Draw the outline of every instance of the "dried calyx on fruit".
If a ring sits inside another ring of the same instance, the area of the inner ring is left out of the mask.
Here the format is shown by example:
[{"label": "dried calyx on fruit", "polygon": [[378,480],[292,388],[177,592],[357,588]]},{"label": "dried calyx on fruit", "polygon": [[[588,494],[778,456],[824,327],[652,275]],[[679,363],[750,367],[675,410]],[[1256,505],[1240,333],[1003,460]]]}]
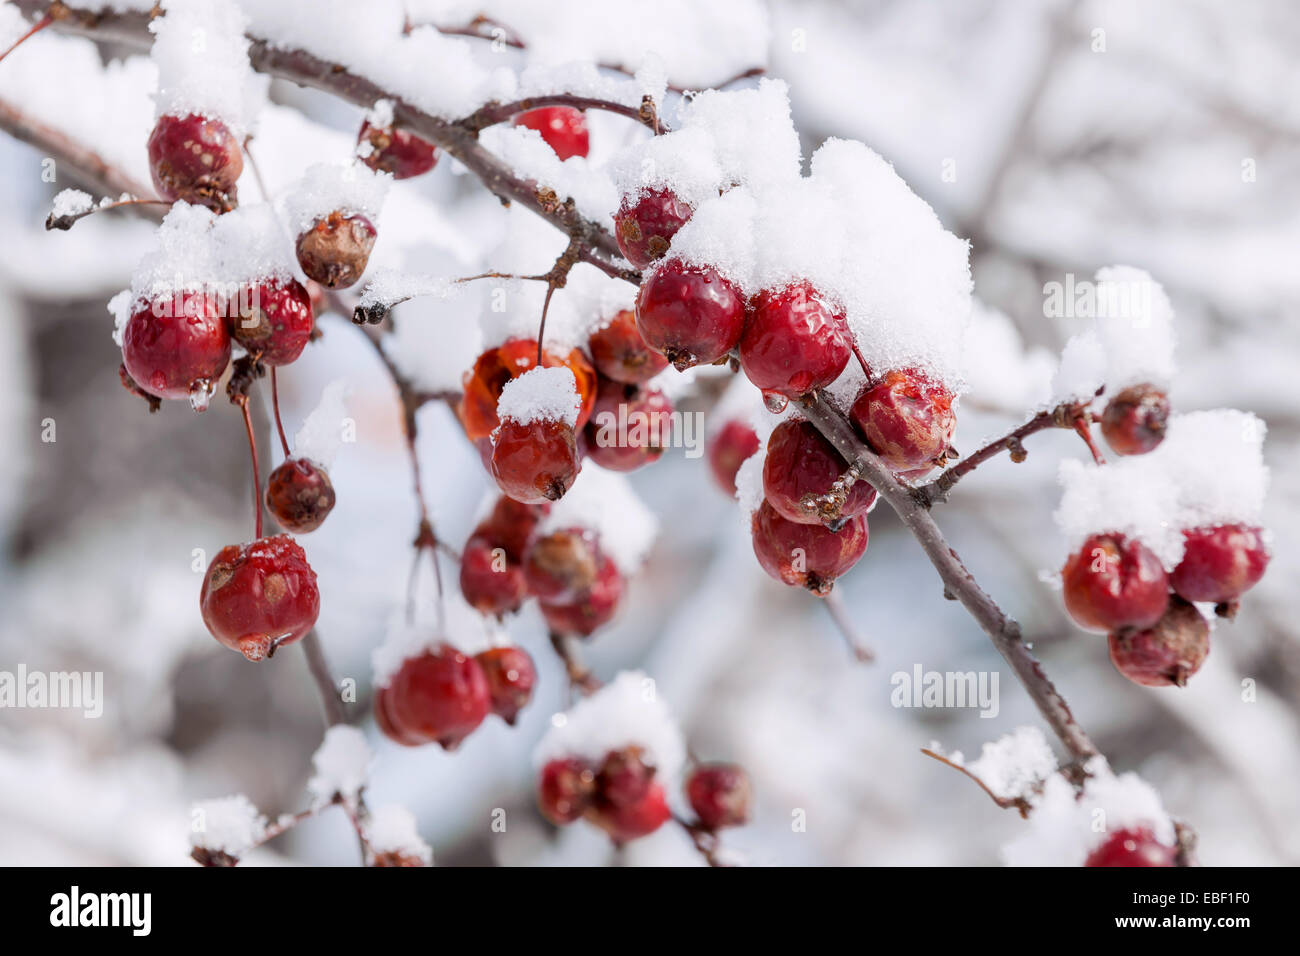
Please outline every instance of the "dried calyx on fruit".
[{"label": "dried calyx on fruit", "polygon": [[147,149],[151,176],[155,187],[164,199],[206,206],[219,214],[237,207],[237,182],[243,170],[243,157],[240,144],[222,120],[193,114],[181,115],[164,115],[159,117],[148,140]]},{"label": "dried calyx on fruit", "polygon": [[364,272],[377,237],[377,230],[368,218],[359,214],[349,215],[337,210],[315,220],[309,228],[297,237],[295,248],[299,264],[309,278],[331,289],[346,288],[356,283]]},{"label": "dried calyx on fruit", "polygon": [[242,653],[251,661],[259,661],[269,656],[279,647],[296,642],[307,634],[315,624],[319,611],[319,593],[315,576],[301,547],[287,534],[258,539],[250,544],[224,547],[212,561],[202,583],[200,601],[203,620],[211,633],[223,644]]},{"label": "dried calyx on fruit", "polygon": [[265,497],[267,508],[285,530],[298,534],[308,533],[320,527],[335,505],[336,499],[335,492],[326,469],[313,461],[301,457],[287,459],[272,471],[268,479]]}]

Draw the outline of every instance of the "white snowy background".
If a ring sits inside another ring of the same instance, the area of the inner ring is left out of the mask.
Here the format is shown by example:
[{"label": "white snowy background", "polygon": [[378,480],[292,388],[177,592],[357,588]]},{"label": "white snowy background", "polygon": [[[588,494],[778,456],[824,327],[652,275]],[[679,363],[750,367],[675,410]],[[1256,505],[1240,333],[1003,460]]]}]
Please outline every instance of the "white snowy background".
[{"label": "white snowy background", "polygon": [[[1208,663],[1183,691],[1140,689],[1113,672],[1103,640],[1073,627],[1043,573],[1059,567],[1065,545],[1054,525],[1058,462],[1083,450],[1067,433],[1033,436],[1025,464],[994,460],[965,481],[936,516],[977,577],[1023,625],[1049,673],[1117,771],[1136,770],[1160,792],[1166,810],[1194,824],[1205,864],[1300,863],[1300,632],[1293,621],[1300,524],[1300,268],[1300,64],[1300,10],[1282,2],[862,2],[770,2],[725,4],[692,35],[652,26],[634,38],[575,2],[549,6],[604,38],[607,62],[631,62],[653,48],[676,84],[719,82],[766,53],[769,75],[786,80],[805,158],[830,136],[860,139],[880,152],[971,248],[976,297],[1008,318],[982,310],[967,347],[956,447],[966,452],[1021,421],[1078,321],[1044,319],[1043,284],[1121,261],[1150,271],[1175,308],[1179,371],[1171,397],[1177,411],[1239,407],[1265,419],[1272,480],[1263,515],[1274,536],[1274,563],[1235,621],[1217,627]],[[153,417],[119,386],[107,299],[127,286],[155,228],[126,214],[92,216],[64,234],[41,228],[54,194],[76,181],[42,179],[42,154],[0,135],[0,636],[0,670],[103,670],[107,702],[98,721],[64,710],[0,710],[0,863],[176,864],[187,859],[191,803],[242,791],[268,816],[303,809],[322,730],[319,706],[300,651],[254,666],[212,641],[199,619],[194,558],[248,535],[247,455],[238,414],[222,400],[201,416],[173,402]],[[970,781],[918,752],[934,740],[966,751],[1038,718],[1013,677],[886,507],[873,511],[868,556],[835,587],[879,659],[854,663],[818,602],[762,575],[733,503],[712,486],[705,463],[675,450],[631,481],[661,523],[658,538],[616,621],[584,649],[598,675],[636,668],[650,674],[697,755],[742,762],[755,780],[756,819],[723,841],[755,864],[993,864],[1027,824],[992,804]],[[324,336],[280,380],[291,434],[334,379],[348,381],[358,438],[333,463],[337,509],[304,543],[322,584],[320,631],[333,670],[369,697],[371,657],[403,595],[416,513],[394,395],[372,351],[345,319],[323,317]],[[408,807],[440,864],[700,863],[687,838],[670,826],[616,856],[601,834],[581,824],[556,832],[534,812],[532,750],[567,694],[534,608],[508,624],[540,664],[540,689],[514,729],[491,719],[455,753],[396,747],[363,722],[376,757],[366,799]],[[144,181],[153,66],[142,56],[100,65],[125,51],[43,33],[0,64],[0,99],[68,130]],[[374,262],[442,276],[476,272],[514,217],[445,157],[431,175],[394,187],[386,204]],[[362,113],[325,96],[274,81],[252,147],[273,192],[294,181],[309,164],[348,157]],[[435,402],[420,412],[419,452],[438,531],[456,547],[467,537],[489,480],[451,413]],[[891,707],[891,674],[923,669],[1000,672],[1000,713]],[[355,863],[356,842],[343,815],[333,811],[250,855],[248,863]],[[576,39],[527,18],[527,4],[412,3],[451,24],[489,7],[534,42],[537,61],[565,62]],[[591,115],[593,165],[644,133],[617,116]],[[469,40],[483,70],[524,65],[519,52]],[[56,422],[57,441],[41,442],[43,420]],[[491,829],[494,809],[506,809],[506,832]],[[794,810],[806,811],[807,832],[791,830]],[[1242,679],[1256,682],[1256,700],[1242,702]],[[751,13],[742,29],[723,14]],[[240,195],[258,195],[247,174]]]}]

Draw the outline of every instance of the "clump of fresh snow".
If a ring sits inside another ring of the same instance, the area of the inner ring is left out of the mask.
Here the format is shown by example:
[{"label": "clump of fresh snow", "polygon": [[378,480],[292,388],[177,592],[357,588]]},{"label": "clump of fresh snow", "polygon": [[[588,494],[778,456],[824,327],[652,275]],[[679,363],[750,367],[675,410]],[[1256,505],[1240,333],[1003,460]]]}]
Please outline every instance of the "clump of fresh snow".
[{"label": "clump of fresh snow", "polygon": [[166,16],[152,18],[148,27],[155,36],[150,55],[158,70],[159,82],[155,100],[157,116],[194,114],[221,120],[238,140],[247,132],[259,105],[248,56],[249,41],[245,35],[247,25],[245,15],[233,0],[167,0]]},{"label": "clump of fresh snow", "polygon": [[295,236],[310,228],[314,222],[336,211],[347,216],[362,215],[377,227],[379,214],[392,178],[390,174],[375,171],[360,163],[351,162],[344,164],[317,163],[307,168],[298,184],[285,197],[283,203],[286,223]]},{"label": "clump of fresh snow", "polygon": [[992,742],[985,743],[977,760],[966,764],[960,751],[945,757],[953,764],[960,767],[979,780],[997,797],[1007,799],[1026,799],[1036,792],[1048,778],[1057,771],[1058,762],[1040,729],[1030,726],[1022,726]]},{"label": "clump of fresh snow", "polygon": [[694,207],[718,195],[725,183],[723,170],[716,157],[716,147],[708,131],[701,126],[676,130],[624,148],[610,161],[609,170],[620,196],[634,196],[651,189],[671,189],[678,198]]},{"label": "clump of fresh snow", "polygon": [[61,191],[55,196],[52,202],[51,214],[57,218],[67,216],[75,216],[89,211],[95,204],[92,196],[84,191],[69,188]]},{"label": "clump of fresh snow", "polygon": [[1183,531],[1190,528],[1233,523],[1258,524],[1270,478],[1262,453],[1265,423],[1249,413],[1233,410],[1217,410],[1170,416],[1165,440],[1149,454],[1121,458],[1101,467],[1074,459],[1061,462],[1060,478],[1064,491],[1055,517],[1071,552],[1076,551],[1086,538],[1094,533],[1115,532],[1141,541],[1154,551],[1167,569],[1175,568],[1183,553]]},{"label": "clump of fresh snow", "polygon": [[416,297],[428,297],[447,299],[457,295],[464,289],[464,285],[442,277],[406,272],[386,267],[369,270],[366,283],[357,304],[362,310],[380,306],[387,308]]},{"label": "clump of fresh snow", "polygon": [[334,725],[325,732],[323,742],[312,757],[314,775],[308,780],[307,787],[317,805],[329,803],[337,794],[349,802],[355,802],[360,792],[367,785],[373,754],[362,731],[355,727],[344,725]]},{"label": "clump of fresh snow", "polygon": [[582,403],[573,371],[567,367],[546,367],[538,366],[505,383],[497,405],[497,415],[503,421],[510,421],[522,425],[538,422],[562,422],[571,429],[575,428]]},{"label": "clump of fresh snow", "polygon": [[350,423],[347,407],[350,388],[344,379],[335,379],[325,386],[319,403],[308,416],[294,438],[293,445],[295,456],[307,459],[327,468],[331,466],[346,437]]},{"label": "clump of fresh snow", "polygon": [[243,283],[269,279],[289,280],[294,277],[296,260],[291,240],[274,207],[269,203],[245,204],[230,212],[216,217],[207,232],[212,274],[222,282]]},{"label": "clump of fresh snow", "polygon": [[372,809],[364,825],[365,839],[375,854],[397,853],[417,859],[425,866],[431,866],[433,862],[433,849],[420,837],[415,817],[409,810],[397,804],[386,804]]},{"label": "clump of fresh snow", "polygon": [[267,821],[246,796],[240,794],[196,803],[192,810],[191,845],[209,850],[223,852],[237,858],[262,840],[267,828]]},{"label": "clump of fresh snow", "polygon": [[609,683],[552,720],[552,725],[533,751],[534,763],[539,769],[551,760],[567,757],[577,757],[598,763],[610,752],[634,745],[641,747],[646,761],[655,767],[659,778],[671,783],[676,780],[685,762],[686,750],[682,734],[664,702],[659,698],[654,681],[639,671],[622,671]]},{"label": "clump of fresh snow", "polygon": [[604,469],[588,461],[566,494],[551,506],[551,510],[538,526],[538,535],[566,528],[579,527],[591,530],[596,536],[602,549],[625,575],[631,575],[640,567],[651,549],[658,530],[657,518],[637,495],[628,480],[621,474]]},{"label": "clump of fresh snow", "polygon": [[721,170],[723,185],[745,185],[755,188],[797,181],[800,175],[801,153],[798,133],[791,118],[788,88],[783,81],[764,78],[756,88],[736,90],[708,90],[686,97],[678,107],[682,129],[707,129],[713,149],[714,158]]},{"label": "clump of fresh snow", "polygon": [[618,206],[618,194],[613,182],[604,170],[593,167],[584,156],[574,156],[562,161],[536,130],[523,126],[503,124],[484,129],[480,135],[482,144],[521,178],[535,181],[538,187],[552,189],[558,200],[572,199],[581,215],[599,222],[608,222]]},{"label": "clump of fresh snow", "polygon": [[1080,793],[1060,775],[1050,775],[1040,793],[1028,797],[1031,806],[1026,827],[1001,850],[1004,861],[1010,866],[1082,866],[1088,857],[1109,835],[1124,829],[1148,827],[1162,844],[1173,846],[1176,838],[1174,826],[1154,789],[1134,773],[1114,774],[1102,757],[1096,757],[1085,768],[1090,775]]}]

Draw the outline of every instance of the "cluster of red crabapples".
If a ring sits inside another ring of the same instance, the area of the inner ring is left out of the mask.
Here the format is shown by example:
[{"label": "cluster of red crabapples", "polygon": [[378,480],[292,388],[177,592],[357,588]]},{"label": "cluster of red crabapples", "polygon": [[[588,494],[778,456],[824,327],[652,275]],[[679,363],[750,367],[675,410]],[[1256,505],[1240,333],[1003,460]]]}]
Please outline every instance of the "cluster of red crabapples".
[{"label": "cluster of red crabapples", "polygon": [[[634,745],[609,752],[596,763],[573,755],[551,760],[541,770],[538,785],[538,804],[544,816],[557,825],[566,825],[583,818],[604,830],[614,842],[621,844],[651,834],[672,817],[664,787],[642,749]],[[685,783],[685,795],[698,821],[693,826],[710,832],[747,822],[750,813],[751,791],[748,775],[738,765],[702,764],[691,771]]]},{"label": "cluster of red crabapples", "polygon": [[512,726],[520,710],[530,701],[537,675],[530,655],[518,646],[498,646],[471,656],[444,642],[405,660],[387,684],[376,689],[373,705],[376,723],[388,738],[405,746],[417,746],[434,742],[451,752],[492,713]]},{"label": "cluster of red crabapples", "polygon": [[[1184,555],[1172,572],[1167,572],[1157,555],[1141,541],[1116,533],[1098,533],[1090,536],[1062,568],[1065,607],[1080,628],[1107,633],[1111,660],[1122,675],[1143,686],[1181,686],[1199,669],[1209,652],[1209,625],[1192,602],[1212,602],[1221,616],[1233,616],[1241,596],[1262,578],[1270,557],[1260,528],[1238,523],[1191,528],[1184,531]],[[1154,385],[1144,384],[1123,390],[1108,403],[1102,418],[1102,431],[1112,449],[1124,455],[1149,453],[1163,441],[1169,412],[1168,397]]]},{"label": "cluster of red crabapples", "polygon": [[[664,187],[625,197],[615,217],[615,234],[622,253],[636,268],[653,269],[643,280],[636,302],[636,326],[645,342],[678,369],[724,361],[734,354],[741,369],[774,411],[836,381],[855,353],[855,341],[844,314],[828,296],[805,280],[746,296],[715,268],[668,257],[673,235],[690,217],[693,209]],[[774,578],[821,595],[866,552],[868,537],[866,514],[877,497],[872,486],[848,473],[849,464],[809,421],[790,419],[779,425],[770,438],[763,472],[764,500],[752,518],[753,546],[761,567]],[[900,477],[915,478],[946,459],[955,422],[950,391],[918,370],[905,368],[869,376],[848,414],[864,441]],[[734,495],[736,471],[760,444],[751,427],[731,421],[711,440],[708,457],[721,487]]]}]

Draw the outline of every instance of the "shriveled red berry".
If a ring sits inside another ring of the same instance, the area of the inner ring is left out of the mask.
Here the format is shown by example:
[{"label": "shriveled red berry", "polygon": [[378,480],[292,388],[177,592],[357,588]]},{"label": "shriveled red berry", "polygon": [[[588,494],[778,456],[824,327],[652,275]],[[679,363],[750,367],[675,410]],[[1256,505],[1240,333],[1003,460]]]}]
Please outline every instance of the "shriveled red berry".
[{"label": "shriveled red berry", "polygon": [[716,482],[723,491],[732,496],[736,494],[736,474],[745,460],[757,453],[760,443],[755,430],[745,422],[738,420],[730,420],[708,441],[707,453],[711,471]]},{"label": "shriveled red berry", "polygon": [[1157,556],[1141,542],[1113,534],[1098,534],[1087,539],[1079,551],[1069,558],[1062,570],[1063,593],[1066,610],[1081,628],[1097,631],[1113,631],[1125,628],[1148,628],[1158,621],[1168,605],[1168,577]]},{"label": "shriveled red berry", "polygon": [[356,283],[364,272],[378,233],[368,218],[359,214],[347,215],[337,210],[324,217],[316,219],[311,227],[297,237],[296,252],[299,264],[308,277],[331,289],[346,288]]},{"label": "shriveled red berry", "polygon": [[499,619],[518,610],[527,596],[527,588],[522,568],[517,561],[512,561],[504,547],[494,539],[482,533],[475,533],[467,541],[462,549],[460,567],[460,585],[462,594],[467,602],[482,614],[491,614]]},{"label": "shriveled red berry", "polygon": [[955,425],[951,391],[914,369],[891,370],[879,382],[864,389],[851,408],[850,416],[874,452],[896,472],[924,471],[940,460],[948,450]]},{"label": "shriveled red berry", "polygon": [[231,352],[230,337],[216,300],[206,295],[179,293],[173,296],[159,298],[138,307],[128,319],[122,334],[123,363],[129,376],[141,390],[162,399],[189,399],[198,408],[204,408],[213,389],[229,363]]},{"label": "shriveled red berry", "polygon": [[852,338],[844,314],[806,280],[776,290],[765,290],[752,299],[739,347],[740,364],[749,380],[767,395],[773,393],[788,398],[799,398],[810,391],[828,386],[837,379],[851,358]]},{"label": "shriveled red berry", "polygon": [[748,821],[750,812],[751,790],[749,778],[743,768],[734,764],[703,764],[692,771],[685,785],[687,798],[700,824],[711,829],[740,825]]},{"label": "shriveled red berry", "polygon": [[231,318],[231,335],[247,352],[260,354],[263,362],[271,366],[283,366],[291,363],[299,357],[311,337],[314,328],[313,309],[309,293],[301,283],[291,278],[286,281],[274,279],[257,284],[239,302],[239,314]]},{"label": "shriveled red berry", "polygon": [[478,654],[476,658],[483,670],[488,682],[492,711],[508,724],[513,725],[519,712],[530,700],[537,676],[532,658],[525,650],[517,646],[504,646],[489,649]]},{"label": "shriveled red berry", "polygon": [[581,468],[573,430],[566,421],[540,420],[522,423],[507,419],[501,423],[493,438],[492,473],[502,491],[521,503],[533,504],[558,500],[572,484]]},{"label": "shriveled red berry", "polygon": [[715,362],[736,347],[742,335],[745,319],[744,301],[739,289],[710,266],[687,265],[679,259],[668,259],[643,281],[636,300],[636,321],[638,330],[649,347],[661,353],[680,371],[695,365]]},{"label": "shriveled red berry", "polygon": [[1176,850],[1159,842],[1150,828],[1140,826],[1121,830],[1108,835],[1104,841],[1090,853],[1085,862],[1086,867],[1171,867],[1176,865]]},{"label": "shriveled red berry", "polygon": [[[825,524],[832,529],[840,527],[846,519],[866,514],[876,500],[876,490],[864,480],[857,480],[845,487],[842,479],[849,466],[827,439],[807,420],[788,419],[776,427],[769,438],[763,470],[764,495],[767,501],[783,518],[802,524]],[[816,500],[839,491],[833,502]]]},{"label": "shriveled red berry", "polygon": [[614,842],[622,844],[651,834],[671,818],[671,813],[662,784],[653,781],[639,801],[627,804],[615,804],[602,801],[588,810],[586,817],[606,832]]},{"label": "shriveled red berry", "polygon": [[1164,439],[1171,410],[1169,399],[1164,391],[1148,383],[1126,388],[1109,401],[1101,418],[1101,430],[1107,442],[1113,450],[1122,455],[1146,454],[1157,447]]},{"label": "shriveled red berry", "polygon": [[433,649],[406,660],[386,688],[385,702],[387,723],[398,733],[398,742],[436,742],[447,750],[454,750],[485,718],[491,710],[491,695],[487,678],[479,662],[443,642]]},{"label": "shriveled red berry", "polygon": [[632,471],[659,459],[671,439],[673,405],[659,389],[626,385],[602,378],[592,416],[585,429],[586,455],[602,467],[619,472]]},{"label": "shriveled red berry", "polygon": [[528,544],[537,525],[550,510],[550,504],[523,504],[503,495],[498,498],[489,514],[480,524],[476,533],[484,534],[505,550],[507,557],[513,562],[522,562]]},{"label": "shriveled red berry", "polygon": [[624,576],[614,561],[603,553],[598,553],[595,577],[590,585],[564,601],[539,600],[539,607],[550,631],[557,634],[587,637],[612,620],[618,609],[625,586]]},{"label": "shriveled red berry", "polygon": [[694,208],[678,198],[672,190],[659,187],[624,196],[614,217],[616,241],[622,254],[635,269],[643,269],[666,254],[670,247],[672,237],[691,217]]},{"label": "shriveled red berry", "polygon": [[1209,626],[1195,606],[1175,596],[1170,601],[1168,608],[1158,622],[1150,628],[1113,632],[1108,639],[1111,659],[1118,671],[1129,679],[1144,686],[1183,686],[1189,677],[1199,669],[1209,652]]},{"label": "shriveled red berry", "polygon": [[547,819],[558,825],[572,823],[581,817],[588,808],[595,792],[595,772],[585,761],[571,757],[549,761],[543,768],[540,774],[538,788],[538,802],[540,810]]},{"label": "shriveled red berry", "polygon": [[[537,365],[537,341],[533,339],[512,339],[487,350],[477,359],[473,368],[462,377],[463,392],[458,414],[468,437],[473,441],[490,436],[499,424],[497,405],[505,385]],[[582,401],[577,423],[579,430],[589,418],[596,398],[596,372],[580,350],[574,349],[562,356],[544,349],[541,365],[548,368],[567,367],[573,372],[579,396]]]},{"label": "shriveled red berry", "polygon": [[819,596],[824,596],[831,591],[834,580],[852,568],[866,551],[869,537],[866,515],[854,516],[836,533],[819,524],[798,524],[783,517],[765,500],[752,518],[752,536],[754,550],[760,564],[770,576],[791,586],[802,587]]},{"label": "shriveled red berry", "polygon": [[289,458],[271,472],[267,483],[266,504],[271,513],[285,530],[300,534],[311,532],[320,526],[334,507],[336,498],[332,483],[325,468],[305,458]]},{"label": "shriveled red berry", "polygon": [[162,198],[206,206],[219,214],[237,207],[237,182],[243,170],[243,156],[240,144],[223,121],[194,114],[182,116],[164,115],[158,119],[148,140],[147,149],[152,181]]},{"label": "shriveled red berry", "polygon": [[433,144],[403,129],[376,126],[365,120],[358,135],[358,143],[368,143],[370,147],[368,154],[361,157],[362,162],[373,170],[391,174],[397,181],[421,175],[433,169],[438,159],[437,149]]},{"label": "shriveled red berry", "polygon": [[1262,579],[1271,557],[1259,528],[1240,524],[1196,528],[1184,532],[1185,549],[1183,558],[1171,575],[1171,583],[1175,591],[1187,600],[1222,603],[1235,601]]},{"label": "shriveled red berry", "polygon": [[668,363],[664,356],[648,347],[637,329],[633,310],[621,310],[605,325],[591,334],[588,345],[594,366],[601,375],[613,381],[630,384],[642,384],[667,368]]},{"label": "shriveled red berry", "polygon": [[262,660],[279,647],[297,642],[310,631],[317,619],[320,601],[316,578],[301,547],[289,535],[276,535],[242,545],[224,547],[212,561],[202,583],[200,605],[204,623],[216,639],[229,648],[240,651],[250,661]]},{"label": "shriveled red berry", "polygon": [[569,107],[553,106],[526,111],[515,118],[514,125],[526,127],[537,131],[562,161],[574,156],[587,157],[589,149],[589,135],[584,112]]},{"label": "shriveled red berry", "polygon": [[594,534],[586,529],[575,527],[555,530],[534,539],[524,554],[524,572],[530,594],[545,601],[565,602],[573,599],[593,586],[600,566],[602,553]]}]

